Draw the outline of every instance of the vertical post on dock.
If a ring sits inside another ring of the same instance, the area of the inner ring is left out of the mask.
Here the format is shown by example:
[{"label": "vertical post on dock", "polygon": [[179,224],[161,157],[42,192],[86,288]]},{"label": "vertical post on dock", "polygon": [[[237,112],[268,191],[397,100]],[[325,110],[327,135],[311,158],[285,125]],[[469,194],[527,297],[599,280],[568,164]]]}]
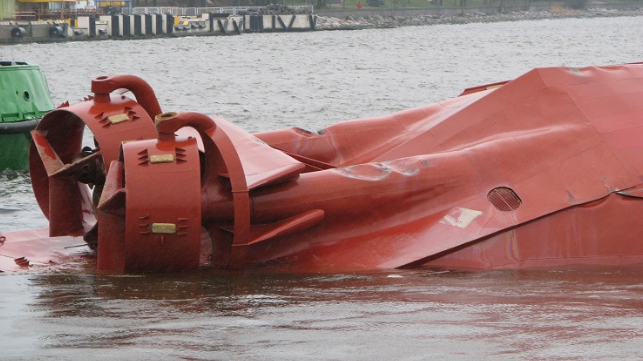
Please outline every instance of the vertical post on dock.
[{"label": "vertical post on dock", "polygon": [[174,27],[174,16],[171,14],[166,14],[166,32],[168,35],[173,33]]},{"label": "vertical post on dock", "polygon": [[148,36],[153,34],[153,27],[152,14],[145,14],[145,35],[149,35]]},{"label": "vertical post on dock", "polygon": [[317,17],[315,15],[311,14],[309,14],[309,18],[310,28],[312,30],[316,30],[316,23]]},{"label": "vertical post on dock", "polygon": [[123,24],[123,36],[127,36],[127,37],[131,36],[131,17],[128,15],[124,15],[122,16]]},{"label": "vertical post on dock", "polygon": [[111,20],[111,37],[120,36],[120,30],[119,32],[120,25],[119,18],[121,18],[117,15],[112,15]]},{"label": "vertical post on dock", "polygon": [[89,37],[92,38],[96,37],[96,20],[94,16],[90,16],[89,19]]},{"label": "vertical post on dock", "polygon": [[162,34],[164,33],[163,28],[163,15],[161,14],[157,14],[155,15],[156,21],[156,29],[155,34],[158,35]]},{"label": "vertical post on dock", "polygon": [[134,35],[137,36],[141,36],[142,34],[142,18],[140,14],[135,14],[134,17]]}]

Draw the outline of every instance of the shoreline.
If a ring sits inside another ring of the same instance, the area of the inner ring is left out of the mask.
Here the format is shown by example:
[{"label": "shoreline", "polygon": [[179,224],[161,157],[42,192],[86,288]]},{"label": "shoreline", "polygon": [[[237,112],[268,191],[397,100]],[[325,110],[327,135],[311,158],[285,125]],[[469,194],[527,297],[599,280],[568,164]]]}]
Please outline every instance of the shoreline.
[{"label": "shoreline", "polygon": [[500,13],[498,8],[457,8],[417,9],[345,10],[321,10],[316,14],[262,15],[241,15],[230,16],[224,21],[210,13],[208,18],[191,19],[191,25],[181,24],[174,24],[172,14],[120,15],[116,17],[102,17],[96,21],[92,32],[91,19],[86,19],[80,28],[73,28],[65,22],[0,22],[0,46],[33,42],[44,43],[83,41],[122,40],[199,36],[221,36],[240,35],[244,33],[289,32],[380,29],[412,26],[445,25],[576,18],[580,19],[614,17],[634,17],[643,16],[643,7],[629,7],[610,9],[599,7],[577,10],[548,6],[540,9],[532,7],[528,10],[513,8]]},{"label": "shoreline", "polygon": [[431,25],[451,25],[460,24],[539,20],[579,18],[579,19],[609,17],[638,16],[643,16],[643,8],[619,9],[591,8],[580,10],[565,9],[561,8],[555,11],[544,10],[486,14],[481,12],[453,15],[418,14],[409,16],[391,15],[386,16],[378,15],[357,16],[353,14],[341,18],[330,16],[317,15],[316,31],[376,29]]}]

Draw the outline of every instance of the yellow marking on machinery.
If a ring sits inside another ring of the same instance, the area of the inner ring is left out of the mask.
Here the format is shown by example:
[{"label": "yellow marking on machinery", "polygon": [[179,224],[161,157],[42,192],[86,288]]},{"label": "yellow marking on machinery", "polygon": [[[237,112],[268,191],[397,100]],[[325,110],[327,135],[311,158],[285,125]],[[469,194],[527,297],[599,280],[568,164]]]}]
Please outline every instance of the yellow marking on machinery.
[{"label": "yellow marking on machinery", "polygon": [[110,116],[109,115],[108,120],[111,124],[116,124],[128,121],[130,120],[129,116],[126,114],[120,114],[116,115]]},{"label": "yellow marking on machinery", "polygon": [[172,154],[162,154],[158,155],[151,155],[150,158],[150,163],[154,164],[157,163],[170,163],[175,161],[175,156]]},{"label": "yellow marking on machinery", "polygon": [[155,234],[176,234],[177,228],[176,224],[170,223],[152,223],[151,226],[151,232]]}]

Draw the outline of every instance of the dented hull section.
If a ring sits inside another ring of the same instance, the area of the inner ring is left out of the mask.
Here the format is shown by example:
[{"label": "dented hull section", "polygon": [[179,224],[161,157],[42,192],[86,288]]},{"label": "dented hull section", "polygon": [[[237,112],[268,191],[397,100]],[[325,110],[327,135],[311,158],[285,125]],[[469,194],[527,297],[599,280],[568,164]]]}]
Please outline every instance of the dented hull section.
[{"label": "dented hull section", "polygon": [[[152,89],[141,79],[129,76],[98,77],[93,80],[94,97],[49,113],[34,132],[31,160],[33,190],[50,224],[48,237],[81,236],[96,252],[99,272],[140,272],[195,269],[204,265],[238,268],[259,266],[306,272],[365,270],[408,267],[434,267],[476,269],[548,268],[581,265],[618,265],[643,263],[643,228],[637,222],[643,208],[643,158],[643,64],[630,64],[604,67],[535,69],[516,79],[468,89],[456,98],[387,116],[341,122],[316,133],[297,128],[249,134],[226,120],[197,113],[162,113]],[[97,140],[94,148],[80,149],[85,124]],[[2,249],[25,234],[7,232]],[[134,92],[137,102],[113,91],[123,88]],[[20,259],[20,247],[13,247],[10,257]]]}]

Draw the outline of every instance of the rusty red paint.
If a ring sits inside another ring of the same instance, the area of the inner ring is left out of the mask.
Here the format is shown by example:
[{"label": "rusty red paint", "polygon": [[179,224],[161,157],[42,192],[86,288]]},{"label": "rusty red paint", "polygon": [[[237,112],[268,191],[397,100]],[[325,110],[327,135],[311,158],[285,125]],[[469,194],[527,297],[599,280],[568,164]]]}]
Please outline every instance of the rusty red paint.
[{"label": "rusty red paint", "polygon": [[[643,229],[636,215],[643,213],[643,199],[639,195],[643,180],[643,101],[643,64],[629,64],[603,67],[536,69],[514,80],[469,88],[457,98],[388,116],[337,123],[318,134],[296,128],[250,134],[224,120],[196,113],[169,113],[158,115],[156,127],[150,115],[161,110],[150,88],[136,80],[137,91],[145,98],[145,105],[108,93],[120,87],[112,79],[125,79],[122,84],[132,86],[130,77],[95,79],[96,98],[50,113],[40,127],[66,167],[75,167],[79,144],[64,145],[58,124],[88,124],[101,147],[100,152],[106,170],[103,194],[91,206],[79,194],[73,202],[55,192],[69,193],[71,184],[60,184],[48,176],[45,152],[31,154],[34,190],[46,212],[59,234],[88,226],[91,220],[73,215],[95,209],[98,215],[98,269],[117,272],[195,269],[207,259],[217,266],[236,267],[272,264],[301,271],[340,271],[408,267],[437,267],[482,269],[556,267],[584,264],[613,265],[643,263]],[[118,113],[139,114],[141,119],[102,127],[99,120]]]},{"label": "rusty red paint", "polygon": [[58,159],[58,157],[54,150],[51,147],[45,137],[42,133],[34,130],[32,133],[32,138],[36,146],[43,149],[43,154],[45,157],[40,158],[47,158],[50,160],[54,160]]}]

